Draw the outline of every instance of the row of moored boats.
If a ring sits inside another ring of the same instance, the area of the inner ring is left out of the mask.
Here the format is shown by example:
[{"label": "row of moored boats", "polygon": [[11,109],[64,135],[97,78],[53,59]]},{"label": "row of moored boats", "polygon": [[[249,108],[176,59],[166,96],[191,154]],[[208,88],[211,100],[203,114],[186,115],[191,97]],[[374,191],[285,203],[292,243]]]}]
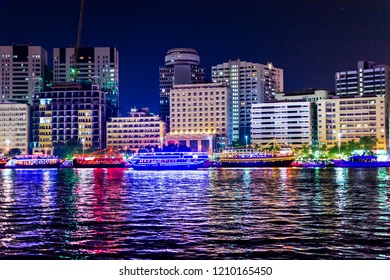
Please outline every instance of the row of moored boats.
[{"label": "row of moored boats", "polygon": [[210,160],[207,153],[199,152],[165,152],[139,153],[127,160],[116,151],[111,148],[85,155],[78,155],[72,160],[62,160],[56,156],[44,155],[27,155],[17,156],[8,160],[0,160],[0,168],[59,168],[63,167],[84,168],[97,168],[130,167],[137,170],[190,170],[209,167],[249,167],[253,168],[260,167],[323,167],[331,166],[340,167],[390,167],[390,160],[378,160],[378,157],[371,155],[353,156],[348,160],[334,160],[330,162],[321,161],[311,162],[297,162],[298,155],[293,153],[292,149],[282,149],[276,152],[251,149],[227,149],[219,155],[218,160],[214,162]]}]

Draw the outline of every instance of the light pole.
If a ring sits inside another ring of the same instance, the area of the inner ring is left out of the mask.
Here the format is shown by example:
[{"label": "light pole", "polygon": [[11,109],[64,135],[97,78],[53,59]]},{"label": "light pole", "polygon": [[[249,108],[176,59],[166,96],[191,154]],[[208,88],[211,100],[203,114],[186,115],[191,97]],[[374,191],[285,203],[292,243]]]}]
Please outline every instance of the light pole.
[{"label": "light pole", "polygon": [[84,147],[85,139],[83,139],[85,138],[81,139],[83,152],[83,160],[84,158]]},{"label": "light pole", "polygon": [[248,148],[248,143],[247,142],[248,136],[246,134],[245,136],[246,148]]},{"label": "light pole", "polygon": [[163,144],[164,138],[162,135],[160,138],[160,142],[161,142],[160,144],[161,146],[160,150],[162,153],[163,149]]},{"label": "light pole", "polygon": [[9,157],[10,146],[11,140],[7,139],[4,141],[6,142],[7,150],[7,157]]},{"label": "light pole", "polygon": [[339,150],[339,154],[341,154],[341,133],[338,133],[338,142]]}]

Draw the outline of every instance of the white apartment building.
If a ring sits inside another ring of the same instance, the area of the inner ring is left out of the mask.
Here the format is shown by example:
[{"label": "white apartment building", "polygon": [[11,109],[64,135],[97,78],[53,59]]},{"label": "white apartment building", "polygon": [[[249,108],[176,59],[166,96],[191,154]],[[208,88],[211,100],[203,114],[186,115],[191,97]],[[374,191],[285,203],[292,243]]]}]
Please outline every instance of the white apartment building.
[{"label": "white apartment building", "polygon": [[295,147],[302,147],[303,144],[312,145],[313,141],[313,128],[312,124],[313,116],[313,103],[306,101],[290,101],[284,102],[279,102],[252,104],[252,126],[251,133],[252,143],[256,144],[263,145],[269,142],[273,139],[280,143],[285,143]]},{"label": "white apartment building", "polygon": [[237,60],[230,60],[229,62],[223,63],[212,67],[212,82],[223,82],[232,88],[233,130],[233,140],[244,143],[246,136],[250,135],[251,113],[252,104],[262,103],[263,102],[273,100],[276,93],[284,91],[283,76],[283,70],[279,68],[274,67],[272,63],[262,64]]},{"label": "white apartment building", "polygon": [[0,89],[0,102],[7,101],[32,104],[33,93],[43,90],[45,85],[45,68],[47,65],[47,54],[46,50],[39,46],[21,45],[15,45],[13,46],[0,46],[0,56],[1,60],[0,73],[1,84]]},{"label": "white apartment building", "polygon": [[201,147],[205,148],[206,142],[212,137],[215,144],[215,149],[219,149],[221,145],[226,147],[231,144],[233,136],[232,117],[232,96],[230,88],[221,83],[210,83],[206,84],[197,84],[175,85],[170,92],[170,134],[166,136],[168,142],[170,138],[179,141],[181,136],[188,144],[192,138],[193,141],[206,141],[203,145],[192,142],[191,147]]},{"label": "white apartment building", "polygon": [[130,116],[126,117],[118,117],[112,118],[107,123],[107,147],[113,147],[122,150],[130,150],[137,152],[141,149],[161,149],[163,145],[164,137],[166,130],[166,125],[158,115],[149,114],[149,108],[144,108],[140,110],[135,108],[131,109]]},{"label": "white apartment building", "polygon": [[337,72],[335,76],[336,86],[336,95],[345,96],[356,96],[375,95],[380,96],[389,95],[390,87],[389,70],[389,66],[385,65],[378,65],[371,61],[359,61],[358,66],[356,70],[349,70]]},{"label": "white apartment building", "polygon": [[378,140],[377,145],[377,149],[388,149],[388,119],[385,96],[379,97],[374,96],[371,97],[332,98],[334,99],[321,100],[317,102],[318,126],[318,134],[319,144],[326,144],[330,146],[338,145],[340,140],[340,143],[347,142],[351,140],[359,141],[359,138],[365,136],[376,138]]},{"label": "white apartment building", "polygon": [[20,149],[22,154],[28,154],[30,149],[29,150],[30,138],[30,106],[26,104],[20,104],[8,102],[4,103],[0,103],[0,153],[4,155],[8,153],[11,149],[16,148]]},{"label": "white apartment building", "polygon": [[[78,52],[77,67],[77,81],[88,81],[98,85],[102,91],[106,92],[107,106],[107,117],[114,117],[118,116],[119,100],[119,54],[115,47],[80,47]],[[71,82],[74,81],[75,75],[75,63],[74,59],[75,53],[75,48],[54,48],[53,53],[53,83]]]}]

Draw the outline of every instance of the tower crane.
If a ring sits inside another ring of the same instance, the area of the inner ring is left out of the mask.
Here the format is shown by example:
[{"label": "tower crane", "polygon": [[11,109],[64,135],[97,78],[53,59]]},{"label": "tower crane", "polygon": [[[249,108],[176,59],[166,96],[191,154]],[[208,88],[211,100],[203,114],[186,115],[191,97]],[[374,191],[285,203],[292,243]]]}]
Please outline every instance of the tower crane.
[{"label": "tower crane", "polygon": [[78,26],[77,39],[75,47],[74,62],[73,68],[74,74],[74,81],[77,81],[78,77],[78,69],[77,64],[79,53],[80,44],[82,29],[83,21],[83,17],[85,1],[84,0],[80,0],[80,8],[79,21]]}]

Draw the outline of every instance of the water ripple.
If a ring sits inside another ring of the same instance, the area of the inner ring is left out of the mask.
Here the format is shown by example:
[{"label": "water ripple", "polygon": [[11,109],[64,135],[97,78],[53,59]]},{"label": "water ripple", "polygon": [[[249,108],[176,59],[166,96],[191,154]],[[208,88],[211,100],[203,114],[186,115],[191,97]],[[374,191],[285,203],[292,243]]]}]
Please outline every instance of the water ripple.
[{"label": "water ripple", "polygon": [[191,171],[153,171],[149,172],[118,169],[0,170],[0,258],[37,259],[390,259],[390,223],[389,170],[385,168],[375,169],[319,169],[265,168],[261,169],[215,169]]}]

